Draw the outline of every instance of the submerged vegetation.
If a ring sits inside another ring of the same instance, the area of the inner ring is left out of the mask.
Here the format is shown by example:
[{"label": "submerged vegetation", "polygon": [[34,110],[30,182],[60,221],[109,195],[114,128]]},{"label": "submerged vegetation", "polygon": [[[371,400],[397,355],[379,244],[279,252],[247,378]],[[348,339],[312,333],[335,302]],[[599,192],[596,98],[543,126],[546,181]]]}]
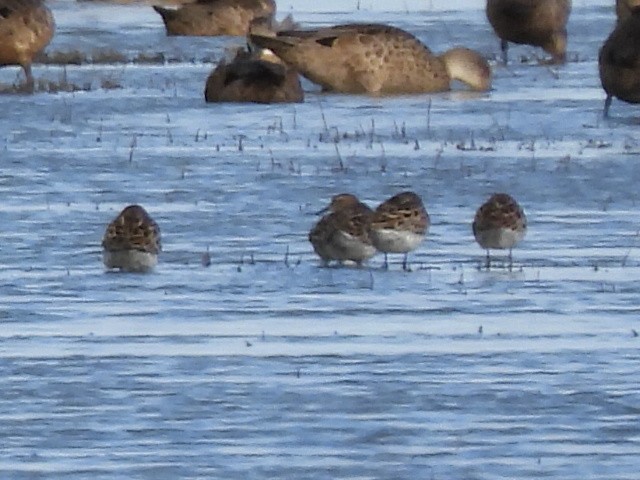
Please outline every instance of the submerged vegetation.
[{"label": "submerged vegetation", "polygon": [[36,57],[35,62],[44,65],[117,65],[125,64],[144,65],[162,65],[170,63],[176,64],[183,63],[213,63],[216,59],[214,55],[185,58],[178,55],[170,55],[164,52],[157,51],[133,52],[126,52],[111,48],[102,48],[87,52],[75,49],[65,50],[48,50],[41,53]]}]

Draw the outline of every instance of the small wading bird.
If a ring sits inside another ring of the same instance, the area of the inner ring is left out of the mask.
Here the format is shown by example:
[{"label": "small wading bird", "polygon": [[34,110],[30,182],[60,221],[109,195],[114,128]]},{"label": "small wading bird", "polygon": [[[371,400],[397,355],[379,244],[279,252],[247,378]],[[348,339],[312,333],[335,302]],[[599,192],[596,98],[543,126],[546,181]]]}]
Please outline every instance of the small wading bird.
[{"label": "small wading bird", "polygon": [[329,206],[316,213],[321,214],[327,212],[316,224],[311,230],[308,237],[315,251],[325,265],[334,260],[340,263],[344,261],[353,261],[359,266],[374,255],[376,251],[369,234],[371,224],[372,210],[366,205],[361,202],[353,195],[344,193],[333,196]]},{"label": "small wading bird", "polygon": [[371,223],[371,236],[374,246],[385,255],[384,268],[388,268],[387,253],[405,253],[402,265],[405,271],[409,270],[407,261],[408,253],[416,249],[423,241],[430,225],[430,219],[421,199],[416,193],[408,191],[396,195],[388,199],[379,205],[374,212]]},{"label": "small wading bird", "polygon": [[158,6],[153,6],[154,10],[161,15],[166,28],[167,35],[202,36],[220,36],[224,35],[237,36],[244,36],[248,33],[251,23],[258,19],[263,19],[269,22],[273,19],[276,9],[275,0],[197,0],[193,3],[188,3],[176,8],[165,8]]},{"label": "small wading bird", "polygon": [[552,56],[552,63],[564,63],[566,59],[567,31],[566,26],[571,9],[571,0],[487,0],[486,7],[486,15],[497,36],[501,39],[501,47],[504,63],[507,63],[508,42],[541,47]]},{"label": "small wading bird", "polygon": [[252,33],[248,36],[251,42],[261,47],[269,49],[304,76],[328,91],[347,93],[379,95],[439,92],[450,90],[452,80],[459,80],[475,91],[485,91],[491,89],[491,70],[487,62],[478,52],[465,48],[454,48],[441,55],[437,55],[410,33],[395,27],[379,24],[348,24],[314,30],[300,30],[282,31],[272,34]]},{"label": "small wading bird", "polygon": [[17,65],[23,68],[26,78],[25,89],[29,92],[34,92],[34,80],[32,74],[31,65],[35,56],[47,46],[53,36],[55,28],[55,23],[51,12],[42,0],[0,0],[0,66]]},{"label": "small wading bird", "polygon": [[608,117],[613,96],[628,103],[640,103],[640,6],[635,6],[627,16],[623,13],[613,31],[604,43],[599,53],[599,74],[602,86],[606,94],[603,113],[604,117]]},{"label": "small wading bird", "polygon": [[103,253],[103,261],[107,269],[117,269],[127,272],[146,272],[156,267],[158,254],[161,250],[161,240],[160,229],[144,208],[138,205],[129,205],[108,225],[102,241]]},{"label": "small wading bird", "polygon": [[267,104],[272,103],[286,103],[303,102],[304,94],[297,72],[286,65],[277,57],[267,50],[261,49],[251,52],[239,48],[230,61],[223,59],[208,77],[205,89],[205,101],[210,102],[250,102]]},{"label": "small wading bird", "polygon": [[486,268],[489,269],[491,264],[490,249],[509,249],[509,269],[512,269],[512,248],[525,237],[527,226],[527,221],[524,211],[510,195],[503,193],[495,193],[477,210],[472,226],[473,234],[478,244],[487,251],[486,262]]}]

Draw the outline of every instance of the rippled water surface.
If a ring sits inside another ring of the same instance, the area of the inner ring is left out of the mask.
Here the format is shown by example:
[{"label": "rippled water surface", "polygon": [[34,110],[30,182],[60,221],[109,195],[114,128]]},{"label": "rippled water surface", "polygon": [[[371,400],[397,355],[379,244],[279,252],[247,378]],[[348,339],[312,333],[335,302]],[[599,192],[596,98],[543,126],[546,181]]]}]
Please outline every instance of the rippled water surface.
[{"label": "rippled water surface", "polygon": [[[508,68],[495,62],[500,50],[482,12],[482,2],[369,2],[316,9],[302,0],[280,8],[308,26],[354,21],[388,22],[410,30],[439,52],[459,43],[476,48],[494,61],[494,90],[487,94],[454,93],[386,98],[322,94],[308,82],[306,103],[293,106],[205,105],[203,98],[204,79],[229,43],[240,39],[166,38],[159,17],[148,7],[65,2],[51,4],[59,27],[47,54],[77,52],[82,65],[36,64],[33,69],[41,88],[34,96],[0,94],[0,432],[0,474],[1,478],[448,479],[550,478],[637,480],[640,469],[639,307],[640,283],[639,109],[614,100],[611,120],[601,120],[604,96],[597,75],[597,51],[615,21],[609,2],[575,2],[570,24],[569,64],[558,67],[539,66],[534,48],[513,47]],[[403,189],[414,189],[424,198],[433,223],[426,243],[411,256],[412,272],[403,272],[397,257],[386,272],[378,256],[365,268],[320,268],[305,235],[332,194],[349,190],[372,205]],[[99,243],[107,223],[128,203],[142,203],[162,228],[164,248],[157,271],[148,275],[104,273]],[[527,211],[530,231],[515,251],[512,272],[500,258],[492,271],[480,269],[485,253],[474,243],[470,225],[476,208],[495,190],[512,193]],[[11,85],[19,76],[17,68],[0,69],[0,84]],[[46,92],[45,83],[71,86],[74,92]],[[203,268],[200,256],[209,249],[212,265]],[[120,61],[105,61],[108,52],[119,54]]]}]

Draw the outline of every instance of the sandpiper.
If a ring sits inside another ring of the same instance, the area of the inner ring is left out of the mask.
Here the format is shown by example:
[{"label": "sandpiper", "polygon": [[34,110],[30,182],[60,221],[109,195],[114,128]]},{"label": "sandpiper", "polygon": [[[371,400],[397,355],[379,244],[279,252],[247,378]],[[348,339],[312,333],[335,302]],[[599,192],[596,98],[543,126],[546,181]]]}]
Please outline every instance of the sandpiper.
[{"label": "sandpiper", "polygon": [[102,241],[103,253],[103,261],[107,269],[117,269],[128,272],[146,272],[156,267],[158,254],[161,250],[161,240],[160,229],[144,208],[138,205],[129,205],[108,225]]},{"label": "sandpiper", "polygon": [[415,192],[407,191],[393,196],[379,205],[374,212],[371,223],[371,236],[374,246],[385,255],[384,267],[388,269],[387,253],[404,253],[403,269],[408,270],[407,258],[409,252],[414,250],[423,242],[430,225],[430,218],[420,197]]},{"label": "sandpiper", "polygon": [[486,268],[490,269],[490,249],[509,249],[509,268],[512,268],[512,248],[524,238],[527,227],[527,221],[524,211],[510,195],[503,193],[494,193],[477,211],[472,226],[473,233],[478,244],[487,251]]},{"label": "sandpiper", "polygon": [[315,251],[326,265],[333,260],[340,262],[347,261],[353,261],[359,266],[374,255],[376,251],[370,236],[372,210],[352,194],[343,193],[334,196],[329,206],[317,213],[322,214],[328,211],[316,224],[311,230],[308,237]]}]

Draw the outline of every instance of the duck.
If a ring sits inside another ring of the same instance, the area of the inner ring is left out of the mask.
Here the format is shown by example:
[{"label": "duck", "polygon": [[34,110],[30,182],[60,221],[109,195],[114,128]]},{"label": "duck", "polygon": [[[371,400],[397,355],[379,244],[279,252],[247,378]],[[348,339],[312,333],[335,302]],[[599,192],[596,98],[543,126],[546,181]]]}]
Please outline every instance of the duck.
[{"label": "duck", "polygon": [[204,93],[206,102],[249,102],[265,104],[276,103],[298,103],[304,101],[304,94],[298,73],[283,62],[269,50],[261,49],[252,51],[240,48],[232,53],[231,61],[224,58],[210,74],[207,79]]},{"label": "duck", "polygon": [[608,117],[613,96],[628,103],[640,103],[640,5],[630,10],[630,16],[618,21],[617,25],[601,47],[598,58],[599,74],[602,86],[606,94],[603,113],[603,117]]},{"label": "duck", "polygon": [[311,228],[308,238],[315,252],[321,259],[325,266],[334,261],[341,263],[345,261],[351,261],[360,267],[367,260],[375,255],[377,251],[373,244],[370,234],[371,222],[373,211],[353,194],[343,193],[333,196],[328,206],[316,213],[325,215]]},{"label": "duck", "polygon": [[27,91],[34,92],[34,80],[31,67],[34,57],[42,51],[49,43],[54,35],[55,27],[55,22],[51,11],[42,0],[0,0],[0,66],[9,66],[14,65],[22,67],[26,78],[25,86]]},{"label": "duck", "polygon": [[162,248],[160,230],[158,225],[143,207],[135,203],[124,208],[108,225],[104,234],[102,243],[103,251],[103,263],[108,270],[116,269],[126,272],[148,272],[156,266],[158,261],[158,255]]},{"label": "duck", "polygon": [[384,24],[345,24],[313,30],[292,30],[275,32],[270,35],[253,32],[249,33],[249,41],[257,46],[269,49],[304,76],[327,91],[343,93],[378,95],[428,93],[447,91],[451,89],[453,80],[460,80],[475,91],[488,91],[491,87],[491,70],[487,61],[479,53],[464,47],[453,48],[441,55],[436,55],[411,33],[396,27]]},{"label": "duck", "polygon": [[276,5],[274,0],[197,0],[193,3],[184,4],[177,8],[169,8],[153,5],[153,9],[161,15],[166,28],[167,36],[221,36],[225,35],[234,36],[244,36],[248,33],[251,23],[258,19],[264,19],[269,22],[275,15]]},{"label": "duck", "polygon": [[618,22],[623,21],[630,17],[633,9],[640,6],[640,0],[616,0],[616,14]]},{"label": "duck", "polygon": [[503,61],[507,65],[509,42],[540,47],[552,56],[551,63],[559,64],[566,62],[567,33],[566,26],[571,10],[572,4],[571,0],[486,0],[486,13],[488,20],[496,34],[501,40],[501,46]]}]

